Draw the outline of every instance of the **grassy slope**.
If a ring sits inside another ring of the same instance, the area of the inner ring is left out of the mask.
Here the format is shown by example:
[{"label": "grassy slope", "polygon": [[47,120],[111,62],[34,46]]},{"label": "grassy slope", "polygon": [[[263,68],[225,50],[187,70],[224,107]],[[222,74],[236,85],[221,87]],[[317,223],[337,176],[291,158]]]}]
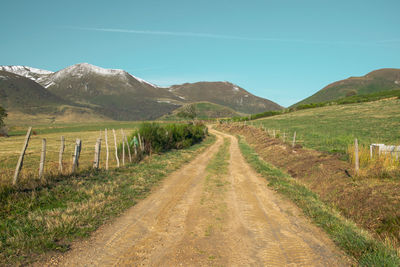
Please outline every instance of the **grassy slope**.
[{"label": "grassy slope", "polygon": [[396,99],[356,104],[330,106],[299,111],[262,119],[252,122],[255,125],[262,125],[269,129],[278,129],[292,136],[295,130],[299,140],[303,141],[303,145],[307,147],[323,151],[344,153],[347,149],[348,145],[354,142],[354,138],[358,138],[360,143],[368,145],[374,143],[399,144],[400,120],[400,100]]},{"label": "grassy slope", "polygon": [[400,89],[400,69],[382,69],[380,70],[374,71],[364,76],[360,77],[353,77],[340,81],[330,84],[319,91],[313,95],[297,103],[292,106],[296,106],[302,104],[316,103],[334,100],[345,97],[347,93],[352,92],[356,92],[358,95],[375,93],[377,92],[391,90]]},{"label": "grassy slope", "polygon": [[241,137],[239,143],[241,151],[246,159],[255,169],[259,173],[269,181],[269,186],[278,192],[286,196],[302,209],[305,215],[311,218],[315,223],[326,231],[334,241],[334,242],[351,256],[355,258],[361,266],[400,266],[400,258],[392,248],[387,247],[382,243],[375,240],[366,233],[357,227],[354,223],[343,218],[333,209],[321,201],[317,195],[284,172],[261,160],[252,148]]},{"label": "grassy slope", "polygon": [[141,199],[148,195],[152,187],[167,175],[192,159],[216,140],[213,136],[202,143],[184,150],[173,151],[160,155],[155,155],[138,164],[107,172],[88,172],[77,177],[64,177],[49,181],[46,186],[33,190],[24,190],[8,189],[0,193],[0,265],[14,265],[32,262],[42,254],[49,251],[63,251],[68,250],[70,242],[77,238],[86,237],[101,225],[120,214]]},{"label": "grassy slope", "polygon": [[[190,105],[194,105],[196,109],[198,119],[204,119],[215,118],[228,117],[239,116],[239,113],[228,107],[208,102],[197,102],[192,104],[187,104]],[[176,115],[186,107],[180,107],[172,112],[172,114],[161,117],[160,120],[167,120],[172,121],[170,120],[178,121],[176,120],[181,120],[183,119]]]}]

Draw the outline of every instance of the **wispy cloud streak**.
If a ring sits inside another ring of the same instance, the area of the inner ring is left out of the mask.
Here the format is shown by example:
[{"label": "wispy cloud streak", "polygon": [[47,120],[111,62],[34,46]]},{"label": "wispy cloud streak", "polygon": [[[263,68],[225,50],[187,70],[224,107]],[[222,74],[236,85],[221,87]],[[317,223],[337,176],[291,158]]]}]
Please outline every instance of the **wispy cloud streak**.
[{"label": "wispy cloud streak", "polygon": [[176,37],[197,37],[202,38],[225,39],[237,40],[260,41],[271,41],[304,42],[304,40],[291,39],[271,38],[244,37],[238,36],[227,35],[213,34],[205,33],[183,32],[159,31],[137,30],[126,29],[106,28],[100,28],[78,27],[68,27],[68,28],[77,30],[96,31],[103,32],[126,33],[136,34],[153,35],[178,36]]},{"label": "wispy cloud streak", "polygon": [[397,42],[397,40],[371,41],[362,42],[342,41],[338,40],[330,41],[306,40],[302,39],[271,38],[261,37],[248,37],[229,35],[213,34],[205,33],[185,32],[163,31],[140,30],[132,29],[103,28],[79,27],[66,27],[66,28],[75,30],[103,32],[122,33],[134,34],[151,35],[165,36],[188,37],[204,38],[219,39],[236,40],[251,41],[261,41],[293,43],[314,44],[337,45],[342,45],[379,46],[383,46],[388,43]]}]

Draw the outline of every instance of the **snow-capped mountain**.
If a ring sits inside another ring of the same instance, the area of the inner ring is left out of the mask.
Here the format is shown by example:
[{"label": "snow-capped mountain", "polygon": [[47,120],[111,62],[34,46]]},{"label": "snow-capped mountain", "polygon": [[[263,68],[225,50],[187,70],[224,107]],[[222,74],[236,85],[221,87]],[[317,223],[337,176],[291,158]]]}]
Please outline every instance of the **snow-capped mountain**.
[{"label": "snow-capped mountain", "polygon": [[53,72],[46,70],[45,70],[34,68],[27,66],[0,66],[0,71],[5,71],[20,75],[21,76],[28,78],[34,81],[36,81],[41,78],[48,75],[53,73]]},{"label": "snow-capped mountain", "polygon": [[280,106],[266,99],[256,97],[237,85],[227,82],[205,82],[177,85],[166,88],[159,87],[149,82],[134,76],[123,70],[117,69],[106,69],[86,63],[80,63],[60,70],[56,72],[47,71],[25,66],[0,66],[0,70],[6,71],[29,79],[37,83],[50,93],[62,99],[75,106],[88,108],[95,112],[116,120],[123,120],[154,119],[172,111],[180,106],[190,103],[205,101],[229,107],[239,112],[246,113],[255,113],[270,110],[280,109]]}]

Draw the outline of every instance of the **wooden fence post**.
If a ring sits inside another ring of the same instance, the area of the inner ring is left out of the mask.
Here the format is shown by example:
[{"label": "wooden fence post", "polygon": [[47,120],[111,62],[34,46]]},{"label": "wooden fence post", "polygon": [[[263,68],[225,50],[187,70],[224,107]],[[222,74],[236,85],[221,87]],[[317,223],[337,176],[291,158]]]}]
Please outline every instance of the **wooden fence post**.
[{"label": "wooden fence post", "polygon": [[276,132],[274,128],[273,133],[273,138],[276,138]]},{"label": "wooden fence post", "polygon": [[117,167],[120,167],[120,164],[118,156],[117,146],[117,142],[115,130],[113,129],[114,140],[115,150],[115,155],[117,163]]},{"label": "wooden fence post", "polygon": [[44,177],[44,170],[45,164],[46,148],[46,139],[42,139],[42,148],[40,161],[39,168],[39,179],[43,179]]},{"label": "wooden fence post", "polygon": [[138,133],[138,137],[139,141],[138,139],[139,143],[141,152],[142,150],[143,152],[143,147],[142,140],[140,134],[141,133]]},{"label": "wooden fence post", "polygon": [[108,165],[109,161],[108,163],[109,159],[109,153],[108,140],[107,133],[107,129],[105,129],[105,135],[106,151],[106,170],[110,169],[109,168],[109,163]]},{"label": "wooden fence post", "polygon": [[72,169],[72,173],[74,173],[77,169],[79,166],[79,159],[81,151],[81,147],[82,143],[80,139],[76,139],[75,147],[74,151],[73,160]]},{"label": "wooden fence post", "polygon": [[130,147],[127,137],[124,132],[122,128],[121,130],[123,137],[123,142],[126,142],[128,152],[130,164],[132,162],[131,151],[130,152]]},{"label": "wooden fence post", "polygon": [[61,136],[61,143],[59,155],[59,170],[62,174],[63,170],[63,162],[62,164],[63,159],[63,155],[65,147],[65,140],[64,136]]},{"label": "wooden fence post", "polygon": [[296,142],[296,131],[295,131],[293,136],[292,147],[294,147]]},{"label": "wooden fence post", "polygon": [[[135,156],[137,159],[137,146],[135,142],[134,141],[134,146]],[[136,136],[135,135],[135,137],[136,137]]]},{"label": "wooden fence post", "polygon": [[286,132],[284,132],[283,135],[283,142],[285,142],[286,136]]},{"label": "wooden fence post", "polygon": [[99,137],[96,142],[95,148],[95,152],[94,165],[93,167],[96,169],[99,169],[100,164],[100,160],[101,144],[101,140]]},{"label": "wooden fence post", "polygon": [[358,141],[356,137],[355,142],[355,170],[357,174],[359,170],[359,156]]},{"label": "wooden fence post", "polygon": [[122,165],[125,166],[125,143],[124,136],[121,128],[122,138]]},{"label": "wooden fence post", "polygon": [[19,159],[17,163],[13,179],[13,185],[15,185],[17,183],[19,174],[22,168],[23,164],[24,157],[30,138],[32,130],[32,127],[29,127],[29,128],[26,135],[22,151],[21,152]]},{"label": "wooden fence post", "polygon": [[371,161],[373,157],[373,148],[371,144],[370,146],[370,157]]}]

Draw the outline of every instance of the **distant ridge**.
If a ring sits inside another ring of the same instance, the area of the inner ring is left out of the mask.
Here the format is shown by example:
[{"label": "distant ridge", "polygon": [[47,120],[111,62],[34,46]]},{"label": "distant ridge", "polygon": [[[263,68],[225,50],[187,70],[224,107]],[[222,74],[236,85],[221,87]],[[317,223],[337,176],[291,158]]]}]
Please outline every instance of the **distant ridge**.
[{"label": "distant ridge", "polygon": [[385,68],[370,72],[364,76],[358,77],[351,77],[347,79],[338,81],[330,84],[325,87],[313,95],[293,105],[293,107],[303,104],[317,103],[336,100],[351,95],[362,95],[385,91],[400,89],[400,69],[389,68]]},{"label": "distant ridge", "polygon": [[[248,114],[283,108],[272,101],[255,96],[238,86],[228,82],[207,82],[189,83],[163,88],[132,75],[124,70],[116,69],[106,69],[86,63],[79,63],[55,72],[24,66],[0,66],[0,71],[11,73],[20,77],[21,83],[24,78],[30,82],[24,81],[25,85],[24,90],[41,90],[54,98],[52,106],[66,105],[93,110],[92,114],[98,114],[114,120],[149,120],[158,118],[186,104],[205,101],[232,109],[232,115],[236,112]],[[6,105],[9,110],[21,110],[22,106],[18,104],[17,98],[10,99],[0,98],[0,105]],[[28,106],[40,108],[44,103],[33,96],[32,100],[24,99],[29,102]],[[4,90],[8,85],[0,80],[0,91]],[[15,95],[23,91],[15,91]],[[216,106],[209,105],[210,109]]]}]

